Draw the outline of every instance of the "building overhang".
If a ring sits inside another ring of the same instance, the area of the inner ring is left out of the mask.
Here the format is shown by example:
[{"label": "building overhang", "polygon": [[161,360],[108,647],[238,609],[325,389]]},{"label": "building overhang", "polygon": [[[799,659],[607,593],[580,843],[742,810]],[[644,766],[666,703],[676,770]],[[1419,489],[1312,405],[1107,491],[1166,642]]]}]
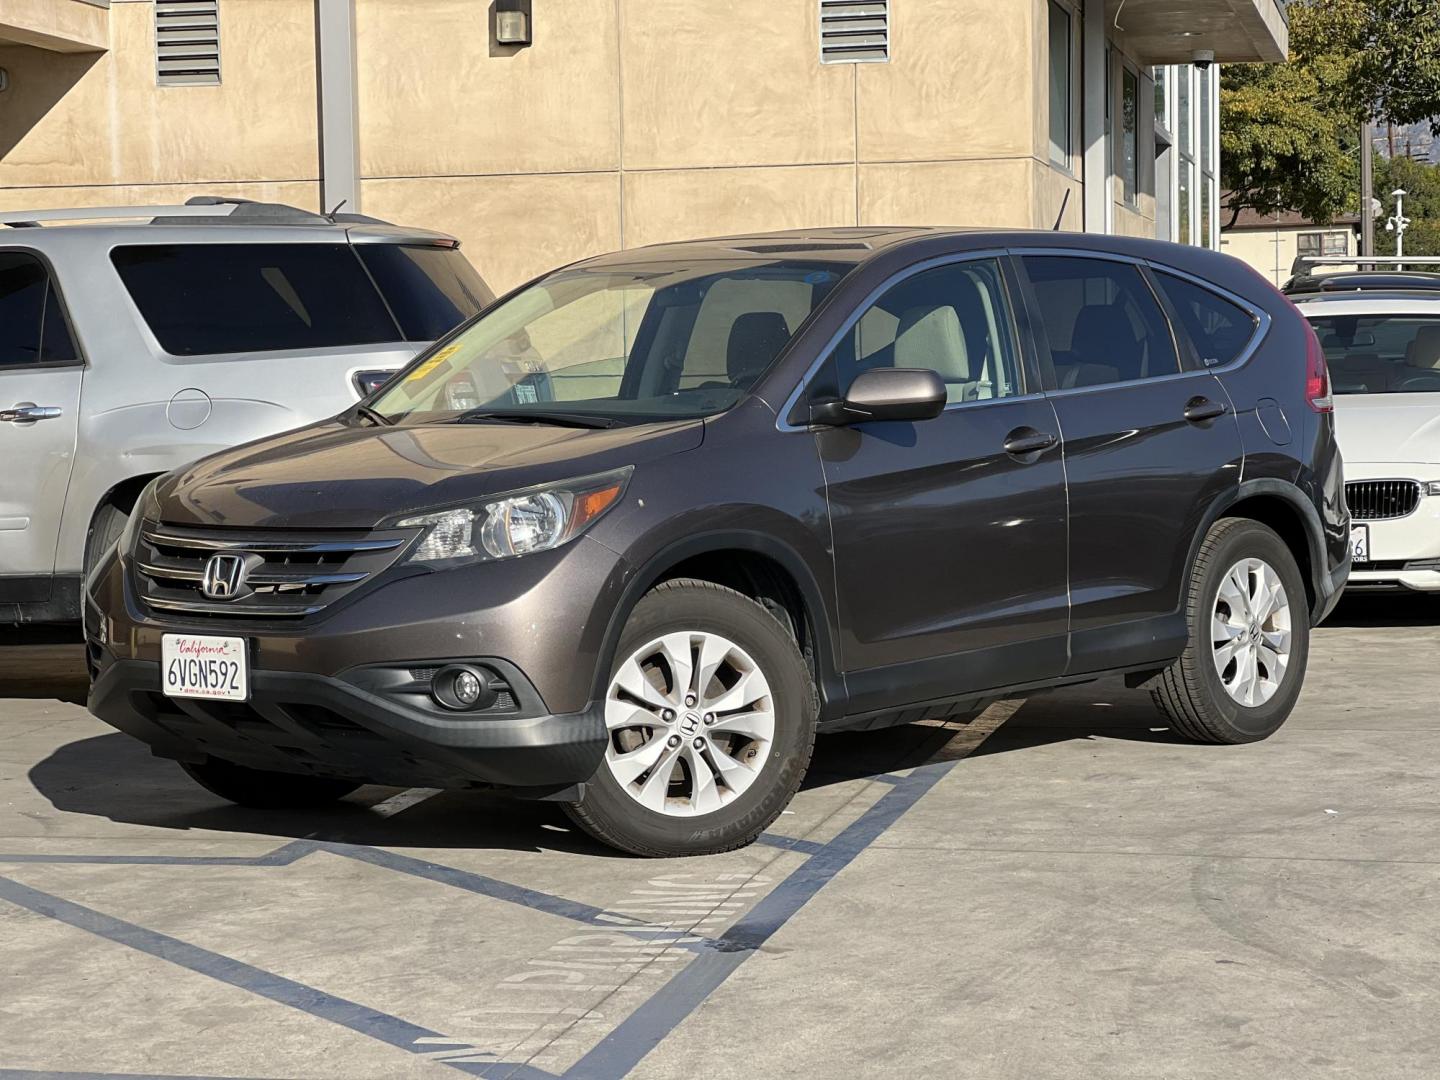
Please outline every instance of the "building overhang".
[{"label": "building overhang", "polygon": [[1199,53],[1213,53],[1215,63],[1285,62],[1288,57],[1289,20],[1282,0],[1106,0],[1107,29],[1122,36],[1128,52],[1144,63],[1155,65],[1192,63]]},{"label": "building overhang", "polygon": [[71,53],[104,51],[109,46],[109,0],[5,0],[0,5],[0,44],[21,44],[57,52]]}]

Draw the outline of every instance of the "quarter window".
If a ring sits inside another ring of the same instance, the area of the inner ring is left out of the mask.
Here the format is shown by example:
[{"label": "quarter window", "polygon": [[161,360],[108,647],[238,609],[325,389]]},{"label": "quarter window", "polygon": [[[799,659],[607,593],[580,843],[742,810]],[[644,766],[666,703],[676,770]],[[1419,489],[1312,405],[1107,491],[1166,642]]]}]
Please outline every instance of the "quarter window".
[{"label": "quarter window", "polygon": [[947,265],[914,275],[894,286],[864,313],[833,353],[834,374],[840,394],[860,372],[881,367],[922,368],[937,372],[946,385],[948,403],[989,400],[1018,393],[1014,339],[1002,278],[993,260],[979,260]]},{"label": "quarter window", "polygon": [[34,256],[18,252],[0,252],[0,367],[76,363],[78,355],[56,290],[43,264]]},{"label": "quarter window", "polygon": [[1135,381],[1178,373],[1178,354],[1169,324],[1139,268],[1129,263],[1089,258],[1033,256],[1023,260],[1034,291],[1054,367],[1055,384],[1060,389]]},{"label": "quarter window", "polygon": [[1238,357],[1253,337],[1257,324],[1253,315],[1241,307],[1194,283],[1160,271],[1154,276],[1199,354],[1200,361],[1208,365],[1228,363]]}]

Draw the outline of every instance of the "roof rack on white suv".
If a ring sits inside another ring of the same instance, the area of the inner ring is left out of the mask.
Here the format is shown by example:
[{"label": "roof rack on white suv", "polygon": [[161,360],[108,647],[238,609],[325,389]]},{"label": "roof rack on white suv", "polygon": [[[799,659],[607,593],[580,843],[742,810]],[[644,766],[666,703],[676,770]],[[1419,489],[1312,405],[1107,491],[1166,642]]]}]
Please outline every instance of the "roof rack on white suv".
[{"label": "roof rack on white suv", "polygon": [[1440,257],[1425,256],[1324,256],[1302,255],[1297,257],[1292,265],[1292,274],[1299,275],[1320,266],[1365,269],[1411,266],[1440,266]]},{"label": "roof rack on white suv", "polygon": [[159,224],[169,223],[259,225],[264,224],[328,225],[335,224],[389,224],[378,219],[358,214],[321,214],[285,204],[218,196],[194,196],[184,204],[168,205],[62,208],[0,213],[0,224],[16,228],[38,227],[42,224],[130,220]]}]

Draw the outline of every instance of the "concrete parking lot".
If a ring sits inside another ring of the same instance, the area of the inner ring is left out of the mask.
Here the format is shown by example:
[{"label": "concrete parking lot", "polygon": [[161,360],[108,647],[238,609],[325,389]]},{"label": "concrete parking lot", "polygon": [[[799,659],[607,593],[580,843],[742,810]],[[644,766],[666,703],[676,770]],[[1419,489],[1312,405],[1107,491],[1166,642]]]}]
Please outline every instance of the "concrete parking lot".
[{"label": "concrete parking lot", "polygon": [[466,794],[367,788],[327,812],[261,813],[226,806],[85,713],[79,651],[70,645],[0,651],[0,1077],[514,1077],[659,1078],[803,1076],[1116,1077],[1433,1077],[1440,1057],[1440,604],[1424,600],[1348,602],[1317,636],[1306,691],[1291,722],[1268,743],[1232,749],[1177,743],[1140,694],[1106,683],[992,708],[969,725],[924,726],[823,740],[808,786],[761,844],[722,857],[662,863],[620,858],[575,834],[555,807]]}]

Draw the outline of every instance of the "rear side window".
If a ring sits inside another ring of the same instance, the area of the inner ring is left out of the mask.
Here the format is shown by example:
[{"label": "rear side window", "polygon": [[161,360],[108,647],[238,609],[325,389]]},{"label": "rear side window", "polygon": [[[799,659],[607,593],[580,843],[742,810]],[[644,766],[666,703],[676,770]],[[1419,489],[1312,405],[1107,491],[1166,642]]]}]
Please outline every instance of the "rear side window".
[{"label": "rear side window", "polygon": [[1156,279],[1195,347],[1202,362],[1208,365],[1225,364],[1234,360],[1242,353],[1254,335],[1257,325],[1256,320],[1251,313],[1202,286],[1167,273],[1157,271]]},{"label": "rear side window", "polygon": [[0,252],[0,367],[17,367],[46,364],[68,364],[77,362],[78,354],[61,306],[59,295],[44,265],[34,256],[19,252]]},{"label": "rear side window", "polygon": [[182,356],[334,347],[399,341],[405,339],[364,267],[348,244],[297,243],[293,244],[214,244],[121,246],[112,251],[112,260],[124,284],[159,343],[169,353]]},{"label": "rear side window", "polygon": [[380,244],[358,244],[355,249],[381,291],[408,341],[432,341],[442,336],[493,302],[493,294],[463,254],[455,248],[423,247],[384,243]]},{"label": "rear side window", "polygon": [[1041,319],[1050,348],[1057,388],[1063,389],[1137,381],[1179,373],[1178,354],[1169,323],[1139,269],[1134,264],[1091,258],[1033,256],[1022,259],[1039,305]]}]

